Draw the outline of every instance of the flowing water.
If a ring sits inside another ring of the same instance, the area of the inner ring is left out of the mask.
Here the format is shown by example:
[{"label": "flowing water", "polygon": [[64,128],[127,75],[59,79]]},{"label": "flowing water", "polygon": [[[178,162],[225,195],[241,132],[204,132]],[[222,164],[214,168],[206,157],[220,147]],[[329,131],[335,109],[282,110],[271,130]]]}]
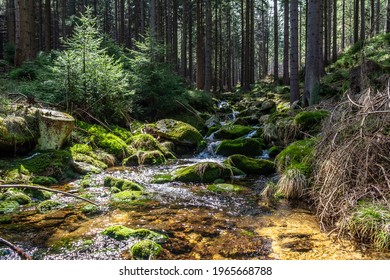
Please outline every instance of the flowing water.
[{"label": "flowing water", "polygon": [[[100,233],[110,225],[123,225],[133,229],[144,228],[165,234],[168,238],[162,245],[164,249],[158,259],[346,259],[390,259],[390,253],[376,253],[369,249],[347,240],[336,240],[333,235],[328,235],[321,231],[314,215],[307,209],[306,205],[292,205],[286,201],[282,201],[275,206],[262,199],[260,194],[268,182],[277,180],[277,175],[266,177],[258,176],[236,177],[229,182],[243,187],[244,191],[231,193],[209,191],[206,184],[176,182],[160,184],[152,183],[153,175],[167,173],[179,167],[205,161],[221,162],[225,158],[214,155],[218,143],[211,134],[206,140],[209,146],[203,152],[190,158],[174,160],[165,165],[157,166],[122,167],[112,168],[102,173],[90,176],[91,187],[85,188],[80,187],[81,179],[57,187],[58,189],[80,195],[97,202],[100,206],[90,211],[82,211],[89,205],[74,198],[54,195],[52,199],[61,201],[65,207],[42,214],[38,212],[35,206],[25,207],[20,213],[0,216],[0,236],[12,242],[37,259],[130,259],[128,249],[136,240],[117,241]],[[144,185],[149,198],[141,203],[121,208],[110,205],[110,190],[102,184],[107,175],[139,182]],[[10,248],[0,246],[0,260],[20,259]],[[234,121],[237,112],[232,112],[227,119]],[[264,151],[258,158],[269,158],[268,152]],[[246,136],[253,137],[256,133],[256,128]],[[227,106],[221,102],[220,107]]]}]

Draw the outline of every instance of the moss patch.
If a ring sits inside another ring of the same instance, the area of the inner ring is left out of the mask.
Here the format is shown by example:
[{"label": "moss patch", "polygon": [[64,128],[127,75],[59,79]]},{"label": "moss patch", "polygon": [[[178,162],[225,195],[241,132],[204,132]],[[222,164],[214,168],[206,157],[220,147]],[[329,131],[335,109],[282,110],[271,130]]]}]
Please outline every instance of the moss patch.
[{"label": "moss patch", "polygon": [[152,259],[161,253],[162,249],[162,246],[155,242],[151,240],[145,239],[147,240],[142,240],[136,243],[130,248],[130,252],[133,258],[133,259],[140,260],[147,260]]},{"label": "moss patch", "polygon": [[60,202],[52,200],[47,200],[42,202],[37,206],[37,210],[41,213],[45,213],[50,211],[53,210],[60,208],[63,205]]},{"label": "moss patch", "polygon": [[168,238],[166,236],[147,229],[131,229],[121,225],[114,225],[105,229],[101,234],[106,235],[113,238],[117,240],[125,240],[130,238],[147,239],[157,241],[162,240]]},{"label": "moss patch", "polygon": [[223,127],[213,134],[216,139],[235,139],[243,136],[246,135],[254,129],[248,126],[238,125],[229,125],[231,126],[227,126]]},{"label": "moss patch", "polygon": [[158,135],[173,142],[177,144],[198,147],[203,139],[202,135],[200,133],[197,129],[192,126],[188,124],[183,122],[170,119],[164,119],[157,122],[155,128]]},{"label": "moss patch", "polygon": [[294,119],[294,123],[299,126],[300,129],[305,132],[308,133],[314,134],[319,132],[321,127],[321,122],[326,118],[329,116],[329,112],[325,110],[317,110],[315,111],[311,111],[301,112],[296,115]]},{"label": "moss patch", "polygon": [[217,163],[213,162],[204,162],[193,165],[177,169],[171,174],[173,175],[172,179],[173,181],[190,182],[213,182],[217,179],[228,179],[232,177],[233,173],[232,169],[227,166],[221,165]]},{"label": "moss patch", "polygon": [[226,156],[228,156],[236,154],[240,154],[248,156],[256,156],[261,155],[264,145],[260,140],[254,139],[248,139],[244,138],[246,139],[227,140],[223,140],[216,150],[216,154]]},{"label": "moss patch", "polygon": [[214,192],[240,192],[244,190],[246,190],[242,187],[237,185],[230,184],[220,183],[218,184],[213,184],[208,186],[207,189]]},{"label": "moss patch", "polygon": [[231,165],[241,170],[245,173],[248,174],[265,175],[269,175],[275,172],[275,169],[274,164],[272,161],[261,159],[256,159],[247,157],[243,155],[232,155],[224,162]]},{"label": "moss patch", "polygon": [[0,214],[7,214],[15,212],[19,207],[20,205],[17,201],[7,200],[5,201],[1,201],[0,204]]},{"label": "moss patch", "polygon": [[131,146],[137,150],[148,151],[159,150],[159,144],[155,138],[152,135],[148,134],[138,134],[140,135],[131,136],[133,137],[129,138],[128,142]]},{"label": "moss patch", "polygon": [[104,180],[104,186],[106,187],[115,188],[113,187],[117,188],[122,191],[128,190],[133,191],[143,191],[144,189],[145,188],[141,185],[132,181],[127,180],[123,179],[119,179],[111,176],[107,176]]},{"label": "moss patch", "polygon": [[32,179],[32,183],[35,184],[45,186],[49,186],[57,184],[58,182],[55,178],[51,177],[43,176],[37,176]]}]

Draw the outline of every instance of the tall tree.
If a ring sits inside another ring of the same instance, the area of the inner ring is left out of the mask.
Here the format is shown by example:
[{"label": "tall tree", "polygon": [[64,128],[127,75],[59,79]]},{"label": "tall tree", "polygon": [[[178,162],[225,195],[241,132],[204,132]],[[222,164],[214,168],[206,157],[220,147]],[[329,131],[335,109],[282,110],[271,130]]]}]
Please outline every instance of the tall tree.
[{"label": "tall tree", "polygon": [[206,13],[206,17],[205,38],[205,73],[204,90],[206,91],[210,91],[212,82],[212,70],[211,65],[212,57],[211,59],[212,45],[212,36],[211,32],[212,28],[212,15],[211,0],[206,0],[205,3]]},{"label": "tall tree", "polygon": [[315,103],[317,96],[319,88],[320,72],[319,66],[321,63],[322,57],[320,54],[320,46],[322,42],[320,35],[320,29],[322,18],[321,1],[313,0],[309,0],[308,3],[307,45],[306,56],[305,81],[303,99],[303,105],[307,106]]},{"label": "tall tree", "polygon": [[358,42],[359,40],[359,1],[361,0],[354,0],[354,6],[353,29],[353,42],[354,44]]},{"label": "tall tree", "polygon": [[334,63],[337,59],[337,26],[338,28],[337,21],[337,0],[333,0],[333,25],[332,29],[333,33],[332,38],[333,39],[332,46],[332,60]]},{"label": "tall tree", "polygon": [[386,32],[389,33],[390,33],[390,0],[388,0],[387,5],[387,11],[386,16],[387,14],[386,19],[387,17],[386,26]]},{"label": "tall tree", "polygon": [[14,62],[16,66],[20,66],[24,62],[35,58],[35,38],[34,3],[33,1],[25,0],[15,0],[15,24],[16,22],[15,31],[15,55]]},{"label": "tall tree", "polygon": [[183,5],[182,10],[183,8],[182,21],[182,34],[181,53],[181,73],[184,79],[188,78],[187,77],[187,38],[188,22],[187,24],[188,18],[188,11],[187,0],[183,0]]},{"label": "tall tree", "polygon": [[291,38],[290,42],[291,46],[290,55],[290,103],[292,104],[299,100],[299,78],[298,47],[298,0],[291,0],[290,17]]},{"label": "tall tree", "polygon": [[277,0],[274,0],[274,81],[277,82],[278,82],[279,70],[279,59],[278,61],[279,53],[279,36],[278,29],[279,31],[278,22],[278,15]]},{"label": "tall tree", "polygon": [[52,39],[52,35],[51,28],[52,24],[51,9],[51,0],[45,0],[45,19],[44,23],[45,31],[45,49],[47,52],[51,51],[52,47],[52,43],[51,45]]},{"label": "tall tree", "polygon": [[283,52],[284,50],[283,59],[283,84],[288,86],[289,82],[289,32],[289,2],[288,0],[284,0],[284,45]]},{"label": "tall tree", "polygon": [[366,19],[365,18],[365,0],[361,0],[361,13],[360,22],[361,20],[360,28],[361,26],[360,33],[360,40],[364,41],[366,37],[365,32],[366,25],[365,24]]},{"label": "tall tree", "polygon": [[205,80],[205,44],[204,35],[203,12],[203,1],[201,0],[196,0],[197,6],[196,10],[197,14],[196,18],[197,24],[197,38],[196,61],[196,68],[197,66],[196,75],[196,85],[197,89],[202,89],[204,88]]}]

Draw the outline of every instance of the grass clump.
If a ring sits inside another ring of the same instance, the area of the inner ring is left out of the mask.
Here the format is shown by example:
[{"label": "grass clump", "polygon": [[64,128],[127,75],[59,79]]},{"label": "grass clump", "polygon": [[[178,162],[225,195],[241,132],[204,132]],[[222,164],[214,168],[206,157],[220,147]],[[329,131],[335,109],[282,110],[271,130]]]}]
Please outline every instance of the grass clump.
[{"label": "grass clump", "polygon": [[357,207],[351,215],[349,226],[353,234],[363,241],[372,243],[377,249],[382,250],[390,249],[390,210],[386,207],[377,203],[371,202],[362,202],[357,205]]},{"label": "grass clump", "polygon": [[287,199],[292,199],[290,200],[298,199],[304,196],[304,194],[307,188],[307,180],[305,175],[298,169],[290,168],[283,173],[277,184],[277,190],[281,195]]}]

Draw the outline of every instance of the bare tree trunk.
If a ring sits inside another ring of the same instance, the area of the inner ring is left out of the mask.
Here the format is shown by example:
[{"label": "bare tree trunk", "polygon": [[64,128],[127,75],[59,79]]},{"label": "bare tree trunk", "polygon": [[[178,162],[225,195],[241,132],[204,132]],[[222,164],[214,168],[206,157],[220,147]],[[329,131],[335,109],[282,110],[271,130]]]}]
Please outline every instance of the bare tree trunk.
[{"label": "bare tree trunk", "polygon": [[188,29],[187,23],[188,11],[187,0],[183,0],[183,6],[182,25],[182,34],[181,53],[181,73],[184,79],[187,79],[187,27]]},{"label": "bare tree trunk", "polygon": [[27,0],[15,0],[15,20],[16,24],[15,49],[15,57],[14,62],[16,66],[20,66],[24,61],[30,60],[35,58],[35,32],[34,25],[35,27],[34,10],[34,2]]},{"label": "bare tree trunk", "polygon": [[279,69],[279,62],[278,58],[279,54],[279,46],[278,19],[278,15],[277,0],[274,0],[274,80],[277,84],[278,83]]},{"label": "bare tree trunk", "polygon": [[[375,33],[378,34],[380,29],[380,0],[377,0],[376,5],[376,16],[377,14],[375,29]],[[389,3],[388,6],[389,8]]]},{"label": "bare tree trunk", "polygon": [[332,35],[333,40],[332,47],[333,47],[332,52],[332,60],[334,63],[337,59],[337,0],[333,0],[333,27],[332,32],[333,30],[333,37]]},{"label": "bare tree trunk", "polygon": [[386,33],[390,33],[390,0],[388,0],[387,5],[387,11],[386,15],[387,13],[386,29]]},{"label": "bare tree trunk", "polygon": [[227,61],[227,70],[226,68],[227,74],[227,81],[226,85],[227,87],[227,91],[230,92],[232,91],[232,40],[231,35],[232,37],[231,9],[230,2],[229,2],[227,7],[226,8],[227,28],[227,37],[228,42],[227,47],[227,53],[226,57]]},{"label": "bare tree trunk", "polygon": [[212,42],[212,36],[211,32],[212,28],[212,15],[211,4],[211,0],[207,0],[205,1],[206,9],[206,25],[205,32],[206,30],[205,37],[205,75],[204,90],[208,92],[211,90],[212,78],[211,58]]},{"label": "bare tree trunk", "polygon": [[313,104],[316,100],[319,88],[320,73],[319,69],[320,61],[322,58],[319,54],[320,46],[322,41],[320,35],[320,28],[322,19],[321,2],[322,1],[310,0],[308,2],[308,20],[307,43],[305,77],[305,84],[303,100],[303,105],[306,106]]},{"label": "bare tree trunk", "polygon": [[345,47],[345,0],[343,0],[342,3],[342,28],[341,45],[341,50],[344,51]]},{"label": "bare tree trunk", "polygon": [[353,31],[354,29],[353,36],[353,42],[354,44],[358,42],[359,40],[359,5],[359,1],[361,0],[354,0],[354,16],[353,21],[354,19],[353,26]]},{"label": "bare tree trunk", "polygon": [[124,16],[125,0],[120,0],[119,3],[119,7],[118,11],[119,15],[119,39],[119,43],[124,44],[125,40],[125,23]]},{"label": "bare tree trunk", "polygon": [[366,25],[365,22],[365,0],[361,0],[361,22],[360,39],[362,41],[364,41],[366,37],[365,32]]},{"label": "bare tree trunk", "polygon": [[299,74],[298,51],[298,0],[291,0],[290,19],[291,32],[291,36],[290,69],[290,105],[299,100]]},{"label": "bare tree trunk", "polygon": [[284,41],[283,68],[283,84],[288,86],[289,82],[289,2],[288,0],[284,0]]},{"label": "bare tree trunk", "polygon": [[193,80],[193,13],[192,9],[193,7],[193,3],[194,2],[190,1],[189,6],[188,13],[189,11],[189,23],[188,27],[189,39],[189,53],[188,58],[189,62],[188,71],[188,75],[190,84],[192,84]]},{"label": "bare tree trunk", "polygon": [[197,89],[204,89],[205,75],[205,46],[204,35],[203,14],[203,9],[202,0],[197,0],[197,49],[196,54],[197,52],[197,56],[196,60],[197,60],[196,66],[197,64],[196,79]]},{"label": "bare tree trunk", "polygon": [[52,48],[51,39],[52,41],[52,34],[51,29],[52,25],[51,23],[52,19],[51,14],[51,0],[45,0],[45,20],[44,24],[45,30],[45,50],[46,52],[50,52]]}]

